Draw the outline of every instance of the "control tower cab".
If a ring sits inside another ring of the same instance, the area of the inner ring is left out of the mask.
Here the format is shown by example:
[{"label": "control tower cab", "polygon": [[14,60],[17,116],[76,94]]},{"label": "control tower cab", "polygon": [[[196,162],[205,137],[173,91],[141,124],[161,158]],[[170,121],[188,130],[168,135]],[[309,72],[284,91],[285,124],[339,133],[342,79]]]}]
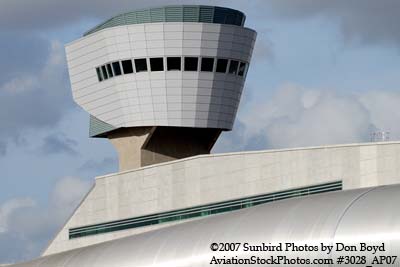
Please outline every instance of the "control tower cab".
[{"label": "control tower cab", "polygon": [[120,14],[91,29],[81,38],[67,45],[66,50],[70,77],[74,100],[90,114],[90,136],[108,138],[118,151],[120,171],[196,155],[209,153],[221,132],[231,130],[235,119],[252,53],[256,37],[256,31],[244,27],[245,15],[239,11],[223,7],[183,5],[147,9]]}]

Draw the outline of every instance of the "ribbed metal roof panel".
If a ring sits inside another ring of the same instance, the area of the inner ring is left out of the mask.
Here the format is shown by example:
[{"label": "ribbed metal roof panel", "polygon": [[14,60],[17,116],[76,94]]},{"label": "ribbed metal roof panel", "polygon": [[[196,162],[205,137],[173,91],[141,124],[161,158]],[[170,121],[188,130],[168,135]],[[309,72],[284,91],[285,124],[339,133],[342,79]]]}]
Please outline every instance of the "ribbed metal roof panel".
[{"label": "ribbed metal roof panel", "polygon": [[116,129],[115,127],[95,117],[91,115],[90,114],[90,119],[89,136],[92,137],[100,137],[104,134],[111,131]]},{"label": "ribbed metal roof panel", "polygon": [[84,36],[88,35],[106,28],[125,25],[163,22],[195,22],[208,23],[225,24],[243,26],[245,21],[245,15],[240,11],[228,8],[210,6],[188,5],[181,5],[179,6],[168,6],[134,11],[118,15],[98,25],[84,34]]}]

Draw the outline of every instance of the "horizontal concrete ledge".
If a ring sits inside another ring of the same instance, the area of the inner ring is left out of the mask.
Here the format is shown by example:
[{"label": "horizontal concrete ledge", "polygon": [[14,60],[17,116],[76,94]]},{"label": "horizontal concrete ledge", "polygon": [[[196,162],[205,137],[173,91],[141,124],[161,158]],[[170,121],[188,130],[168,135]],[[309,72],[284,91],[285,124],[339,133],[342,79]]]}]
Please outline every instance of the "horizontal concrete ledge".
[{"label": "horizontal concrete ledge", "polygon": [[209,158],[222,157],[236,155],[249,155],[256,154],[275,153],[293,151],[315,150],[322,149],[340,148],[351,147],[357,147],[357,146],[361,147],[383,145],[400,144],[400,141],[384,141],[380,142],[373,142],[357,143],[345,144],[327,145],[321,146],[301,147],[295,148],[273,149],[266,150],[248,151],[234,152],[224,153],[208,154],[195,156],[177,160],[152,165],[126,171],[113,173],[96,177],[95,179],[101,179],[111,177],[117,175],[123,174],[130,173],[147,169],[156,168],[160,166],[176,164],[176,163],[190,161],[202,158]]}]

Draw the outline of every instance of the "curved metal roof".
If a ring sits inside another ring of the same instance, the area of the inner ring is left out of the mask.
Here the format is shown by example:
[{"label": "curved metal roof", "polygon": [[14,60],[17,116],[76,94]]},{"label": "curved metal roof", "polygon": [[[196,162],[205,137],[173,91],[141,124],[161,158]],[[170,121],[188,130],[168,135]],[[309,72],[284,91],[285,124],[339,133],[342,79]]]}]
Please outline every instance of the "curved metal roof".
[{"label": "curved metal roof", "polygon": [[[343,242],[347,245],[353,245],[363,242],[373,245],[381,245],[384,241],[386,249],[383,255],[397,255],[400,250],[400,214],[397,207],[400,202],[400,185],[391,185],[372,188],[335,192],[280,201],[185,223],[145,233],[41,258],[34,261],[12,266],[17,267],[104,267],[187,266],[209,266],[213,255],[225,255],[220,252],[212,252],[209,245],[213,242],[248,242],[252,244],[283,242],[293,242],[297,244],[311,244]],[[256,255],[266,257],[273,255],[285,255],[291,258],[299,256],[306,258],[311,258],[317,256],[308,252],[303,252],[299,254],[295,252],[252,252],[248,254],[244,251],[240,256]],[[317,252],[319,258],[331,258],[336,259],[338,255],[334,253],[327,256],[326,252]],[[348,255],[356,255],[360,252],[348,252]],[[367,258],[374,255],[369,252]]]},{"label": "curved metal roof", "polygon": [[232,25],[243,26],[245,21],[245,16],[241,11],[223,7],[196,5],[177,5],[175,6],[169,6],[139,10],[121,14],[113,17],[106,21],[98,25],[84,34],[85,36],[106,28],[124,25],[148,23],[163,22],[201,22],[205,23],[228,24]]}]

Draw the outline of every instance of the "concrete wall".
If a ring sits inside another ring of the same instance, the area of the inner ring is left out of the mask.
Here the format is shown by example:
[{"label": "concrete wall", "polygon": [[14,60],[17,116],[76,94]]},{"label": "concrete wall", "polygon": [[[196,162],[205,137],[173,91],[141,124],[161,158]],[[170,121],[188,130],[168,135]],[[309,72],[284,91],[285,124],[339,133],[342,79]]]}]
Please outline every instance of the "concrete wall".
[{"label": "concrete wall", "polygon": [[135,169],[145,166],[189,157],[202,154],[209,154],[221,132],[219,129],[199,128],[175,127],[143,127],[121,128],[114,130],[106,135],[117,150],[119,159],[119,172],[123,171]]},{"label": "concrete wall", "polygon": [[212,148],[220,134],[222,130],[210,128],[198,128],[176,127],[163,127],[157,126],[146,141],[141,150],[141,154],[142,166],[146,166],[156,164],[173,160],[187,158],[193,156],[210,153]]},{"label": "concrete wall", "polygon": [[126,59],[175,56],[214,57],[239,60],[250,64],[251,57],[256,37],[255,31],[240,26],[202,23],[186,23],[171,22],[169,23],[153,23],[119,26],[102,30],[81,38],[67,45],[66,51],[70,77],[74,100],[93,116],[115,127],[160,126],[206,127],[226,129],[231,129],[239,103],[244,83],[246,77],[225,73],[191,71],[163,71],[153,72],[149,71],[118,76],[99,82],[96,73],[96,68],[104,64]]},{"label": "concrete wall", "polygon": [[111,133],[107,135],[107,137],[113,145],[117,151],[119,160],[119,171],[124,171],[130,169],[134,169],[138,168],[142,166],[141,153],[141,149],[144,144],[151,133],[153,127],[137,127],[133,128],[123,128],[116,130]]},{"label": "concrete wall", "polygon": [[68,240],[68,228],[116,220],[222,201],[335,181],[342,180],[345,189],[357,188],[396,183],[400,183],[400,142],[383,142],[291,149],[205,155],[149,166],[134,170],[98,177],[94,188],[75,212],[44,253],[46,255],[146,231],[169,225],[165,224],[79,238]]}]

